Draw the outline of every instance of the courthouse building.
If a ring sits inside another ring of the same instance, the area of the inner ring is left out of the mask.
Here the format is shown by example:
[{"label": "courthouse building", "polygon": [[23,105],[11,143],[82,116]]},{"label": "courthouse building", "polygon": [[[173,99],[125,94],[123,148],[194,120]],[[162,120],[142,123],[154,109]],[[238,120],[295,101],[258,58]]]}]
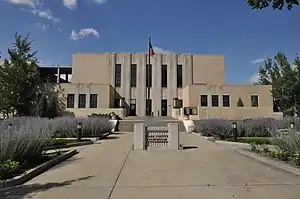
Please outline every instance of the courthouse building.
[{"label": "courthouse building", "polygon": [[[122,117],[131,115],[144,116],[148,114],[156,116],[170,116],[181,118],[185,115],[189,115],[193,119],[221,118],[232,119],[241,119],[259,117],[272,117],[277,118],[283,115],[273,111],[273,99],[271,95],[271,87],[263,85],[238,85],[226,84],[224,81],[224,56],[220,55],[174,54],[156,54],[150,58],[150,66],[148,63],[148,56],[144,54],[114,53],[105,53],[103,54],[74,54],[72,58],[72,67],[40,67],[40,75],[45,76],[51,74],[63,90],[67,110],[72,112],[77,116],[85,116],[94,113],[108,113],[113,111]],[[147,92],[147,86],[150,86],[150,98],[148,101]],[[72,78],[69,82],[68,74],[72,74]]]}]

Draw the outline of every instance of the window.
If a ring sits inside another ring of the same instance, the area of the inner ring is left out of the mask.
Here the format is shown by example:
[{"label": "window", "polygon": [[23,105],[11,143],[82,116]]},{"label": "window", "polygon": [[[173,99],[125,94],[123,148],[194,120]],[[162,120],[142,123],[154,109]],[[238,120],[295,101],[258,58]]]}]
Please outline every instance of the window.
[{"label": "window", "polygon": [[177,103],[177,107],[179,108],[183,108],[183,100],[181,99],[179,99]]},{"label": "window", "polygon": [[173,108],[183,108],[183,100],[182,99],[174,98],[173,99]]},{"label": "window", "polygon": [[152,65],[147,65],[146,68],[146,87],[152,87]]},{"label": "window", "polygon": [[223,107],[230,107],[230,96],[228,95],[223,95]]},{"label": "window", "polygon": [[201,95],[201,100],[200,98],[201,102],[199,103],[201,103],[201,107],[207,107],[208,105],[208,96],[206,95]]},{"label": "window", "polygon": [[182,65],[177,65],[177,87],[182,87],[183,86],[182,83]]},{"label": "window", "polygon": [[259,104],[258,99],[258,95],[251,95],[251,107],[258,107]]},{"label": "window", "polygon": [[115,87],[121,87],[121,64],[116,64],[115,67]]},{"label": "window", "polygon": [[165,87],[167,87],[167,65],[162,65],[161,68],[161,77],[162,75],[161,79],[161,83],[162,85],[160,86]]},{"label": "window", "polygon": [[212,95],[212,107],[218,107],[219,105],[219,96],[217,95]]},{"label": "window", "polygon": [[97,94],[90,94],[90,108],[97,108]]},{"label": "window", "polygon": [[136,83],[137,79],[136,81],[137,73],[137,65],[136,64],[132,64],[131,67],[131,87],[136,87]]},{"label": "window", "polygon": [[68,94],[67,97],[67,108],[74,108],[75,94]]},{"label": "window", "polygon": [[198,115],[198,112],[197,107],[190,107],[190,115]]},{"label": "window", "polygon": [[86,108],[86,94],[79,94],[78,104],[78,108]]}]

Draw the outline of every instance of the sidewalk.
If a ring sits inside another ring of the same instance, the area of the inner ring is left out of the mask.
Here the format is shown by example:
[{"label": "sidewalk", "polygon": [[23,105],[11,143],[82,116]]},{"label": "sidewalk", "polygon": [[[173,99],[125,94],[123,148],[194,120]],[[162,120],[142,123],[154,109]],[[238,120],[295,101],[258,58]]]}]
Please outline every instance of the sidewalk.
[{"label": "sidewalk", "polygon": [[152,199],[180,199],[215,198],[226,199],[232,198],[253,199],[280,199],[284,198],[293,199],[298,199],[300,194],[300,177],[267,166],[256,161],[233,152],[228,149],[210,142],[199,137],[185,133],[181,135],[182,144],[186,149],[182,151],[129,151],[132,144],[132,133],[120,135],[118,139],[104,140],[101,144],[82,148],[78,156],[68,162],[53,169],[36,178],[22,188],[8,190],[4,198],[13,198],[70,199]]}]

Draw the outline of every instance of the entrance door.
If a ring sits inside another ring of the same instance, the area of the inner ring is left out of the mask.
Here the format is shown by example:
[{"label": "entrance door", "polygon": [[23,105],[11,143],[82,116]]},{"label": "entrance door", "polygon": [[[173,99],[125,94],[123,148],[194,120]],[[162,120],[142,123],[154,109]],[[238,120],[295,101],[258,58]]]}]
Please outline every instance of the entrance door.
[{"label": "entrance door", "polygon": [[167,116],[167,99],[163,99],[161,102],[161,116]]},{"label": "entrance door", "polygon": [[135,99],[131,99],[130,102],[130,116],[136,116],[136,100]]}]

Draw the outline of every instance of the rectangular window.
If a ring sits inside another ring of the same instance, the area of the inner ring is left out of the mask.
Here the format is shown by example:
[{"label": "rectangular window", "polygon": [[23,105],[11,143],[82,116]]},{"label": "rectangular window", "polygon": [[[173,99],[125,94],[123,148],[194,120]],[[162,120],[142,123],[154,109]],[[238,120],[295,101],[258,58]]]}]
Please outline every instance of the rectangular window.
[{"label": "rectangular window", "polygon": [[207,107],[208,105],[208,96],[206,95],[201,95],[201,100],[200,98],[201,102],[199,103],[201,103],[201,107]]},{"label": "rectangular window", "polygon": [[152,87],[152,65],[148,65],[147,63],[146,70],[146,87]]},{"label": "rectangular window", "polygon": [[78,108],[86,108],[86,94],[79,94],[78,104]]},{"label": "rectangular window", "polygon": [[75,96],[75,94],[67,94],[67,108],[74,108]]},{"label": "rectangular window", "polygon": [[163,87],[167,87],[167,65],[162,65],[161,68],[161,86]]},{"label": "rectangular window", "polygon": [[180,89],[183,85],[182,84],[182,65],[177,65],[177,87],[180,87]]},{"label": "rectangular window", "polygon": [[97,108],[97,94],[90,94],[90,108]]},{"label": "rectangular window", "polygon": [[177,107],[179,108],[183,108],[183,100],[182,99],[178,99],[178,100],[177,104],[178,102]]},{"label": "rectangular window", "polygon": [[136,87],[136,83],[137,79],[136,81],[137,73],[137,65],[136,64],[132,64],[131,67],[131,87]]},{"label": "rectangular window", "polygon": [[251,107],[258,107],[259,105],[259,100],[258,95],[251,95]]},{"label": "rectangular window", "polygon": [[219,107],[219,96],[217,95],[212,95],[212,107]]},{"label": "rectangular window", "polygon": [[198,112],[197,107],[190,107],[190,115],[198,115]]},{"label": "rectangular window", "polygon": [[121,64],[116,64],[115,67],[115,87],[121,87]]},{"label": "rectangular window", "polygon": [[228,95],[223,95],[223,107],[230,107],[230,96]]}]

